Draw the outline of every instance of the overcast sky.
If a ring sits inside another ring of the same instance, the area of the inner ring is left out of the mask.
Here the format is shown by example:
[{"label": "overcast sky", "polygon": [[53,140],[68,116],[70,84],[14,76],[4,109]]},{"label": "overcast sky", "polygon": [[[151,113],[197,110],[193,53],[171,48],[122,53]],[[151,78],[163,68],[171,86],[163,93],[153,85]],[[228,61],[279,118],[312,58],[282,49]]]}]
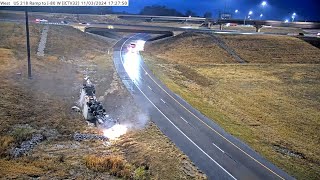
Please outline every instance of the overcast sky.
[{"label": "overcast sky", "polygon": [[251,10],[253,11],[256,18],[263,12],[265,18],[272,19],[281,20],[290,19],[292,13],[296,12],[298,16],[296,17],[300,20],[307,20],[320,21],[320,0],[267,0],[268,5],[263,9],[260,4],[263,1],[259,0],[129,0],[129,7],[118,7],[112,8],[116,11],[126,11],[132,13],[138,13],[144,6],[151,5],[164,5],[171,8],[174,8],[183,13],[187,10],[191,10],[202,16],[204,12],[208,11],[212,12],[214,16],[218,15],[219,11],[223,11],[226,4],[228,10],[234,12],[235,8],[239,10],[237,18],[242,18]]}]

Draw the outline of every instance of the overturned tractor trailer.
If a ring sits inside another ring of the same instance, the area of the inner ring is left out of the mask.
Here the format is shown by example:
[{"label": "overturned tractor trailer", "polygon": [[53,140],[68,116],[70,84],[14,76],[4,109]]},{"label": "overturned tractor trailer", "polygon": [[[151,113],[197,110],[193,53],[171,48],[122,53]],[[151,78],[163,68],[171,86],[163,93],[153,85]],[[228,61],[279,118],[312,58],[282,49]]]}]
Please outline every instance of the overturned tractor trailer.
[{"label": "overturned tractor trailer", "polygon": [[115,125],[118,122],[112,118],[108,115],[107,115],[106,111],[101,103],[102,102],[97,101],[95,94],[95,88],[93,84],[91,82],[87,76],[84,81],[83,86],[80,93],[79,105],[81,109],[83,115],[85,119],[91,123],[95,124],[96,126],[106,128],[110,128]]}]

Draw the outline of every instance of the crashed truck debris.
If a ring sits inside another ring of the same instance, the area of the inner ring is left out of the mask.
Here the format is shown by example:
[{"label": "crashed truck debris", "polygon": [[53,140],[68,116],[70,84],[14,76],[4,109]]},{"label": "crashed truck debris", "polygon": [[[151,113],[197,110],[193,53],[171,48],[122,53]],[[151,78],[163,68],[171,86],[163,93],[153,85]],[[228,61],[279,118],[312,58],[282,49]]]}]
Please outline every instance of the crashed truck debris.
[{"label": "crashed truck debris", "polygon": [[95,124],[96,126],[104,128],[110,128],[115,125],[117,121],[108,115],[107,116],[106,111],[101,103],[102,102],[97,101],[95,94],[95,88],[88,77],[87,77],[85,78],[84,79],[83,87],[81,90],[80,96],[79,105],[82,110],[82,113],[85,119],[90,122]]}]

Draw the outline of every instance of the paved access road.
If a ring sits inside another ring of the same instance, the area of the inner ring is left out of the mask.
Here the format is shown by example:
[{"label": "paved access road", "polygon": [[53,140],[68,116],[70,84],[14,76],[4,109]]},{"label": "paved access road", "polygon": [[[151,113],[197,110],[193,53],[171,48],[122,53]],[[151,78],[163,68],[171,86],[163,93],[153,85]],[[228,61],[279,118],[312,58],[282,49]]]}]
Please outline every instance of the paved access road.
[{"label": "paved access road", "polygon": [[130,37],[122,39],[114,46],[114,61],[118,74],[140,107],[150,115],[152,121],[156,123],[163,133],[171,139],[210,179],[293,179],[289,175],[266,160],[244,143],[227,133],[211,120],[207,118],[174,93],[167,88],[157,79],[154,76],[144,63],[141,57],[138,53],[129,51],[127,49],[131,42],[141,39],[144,39],[149,35],[145,34],[137,34]]}]

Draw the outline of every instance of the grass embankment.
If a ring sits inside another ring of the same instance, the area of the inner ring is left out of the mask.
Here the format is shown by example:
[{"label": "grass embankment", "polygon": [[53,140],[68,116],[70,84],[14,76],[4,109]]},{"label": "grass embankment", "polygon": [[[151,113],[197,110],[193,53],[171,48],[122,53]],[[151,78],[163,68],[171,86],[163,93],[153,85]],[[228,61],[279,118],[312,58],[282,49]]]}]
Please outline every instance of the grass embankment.
[{"label": "grass embankment", "polygon": [[[186,34],[155,43],[147,46],[143,57],[157,77],[171,89],[208,117],[214,120],[228,132],[244,141],[269,160],[295,177],[301,179],[318,179],[320,175],[319,136],[320,118],[320,67],[319,62],[320,50],[301,40],[289,37],[259,36],[219,36],[245,60],[251,63],[243,64],[222,64],[220,59],[230,59],[229,55],[221,53],[222,49],[208,48],[215,46],[208,41],[211,37],[204,39],[208,35]],[[213,56],[209,57],[206,53],[212,51]],[[188,57],[180,54],[184,52],[188,52]],[[198,46],[204,49],[197,50]]]},{"label": "grass embankment", "polygon": [[185,64],[194,64],[196,65],[200,63],[202,64],[223,63],[228,63],[235,62],[231,56],[217,45],[213,43],[213,39],[209,36],[204,34],[200,34],[196,36],[191,36],[187,34],[183,33],[175,37],[168,39],[164,41],[159,41],[155,43],[162,49],[152,48],[157,57],[161,58],[165,60],[168,59],[170,63]]},{"label": "grass embankment", "polygon": [[274,36],[268,35],[262,36],[257,35],[249,36],[251,35],[235,36],[220,36],[226,43],[228,45],[236,51],[240,57],[251,63],[272,63],[270,64],[286,63],[307,64],[313,63],[317,64],[320,63],[320,54],[319,49],[300,39],[292,37],[284,36]]},{"label": "grass embankment", "polygon": [[[30,25],[31,41],[31,52],[33,76],[32,80],[27,79],[26,67],[25,34],[24,24],[0,23],[0,73],[1,77],[0,82],[1,86],[0,91],[0,177],[6,179],[46,178],[51,179],[98,179],[133,178],[138,179],[168,177],[165,179],[173,179],[177,177],[194,178],[203,178],[203,176],[177,148],[153,125],[145,127],[143,130],[131,132],[118,142],[108,146],[99,141],[88,141],[80,142],[74,141],[72,136],[74,132],[91,133],[101,133],[95,128],[89,127],[80,115],[71,111],[71,108],[77,100],[82,83],[83,74],[88,74],[97,86],[97,96],[102,98],[108,113],[120,118],[129,117],[132,122],[138,121],[135,118],[140,111],[128,93],[122,85],[115,73],[112,62],[112,55],[108,55],[106,52],[110,44],[96,37],[91,36],[70,27],[58,26],[49,26],[47,44],[44,57],[37,57],[36,52],[43,25]],[[9,156],[9,151],[25,140],[29,139],[35,133],[41,133],[47,138],[32,150],[29,155],[14,159]],[[126,113],[116,116],[120,108],[126,109]],[[128,107],[135,110],[130,111]]]},{"label": "grass embankment", "polygon": [[[290,34],[297,34],[305,32],[303,30],[299,28],[281,27],[262,27],[260,30],[260,32],[270,33],[279,34],[285,34],[283,35]],[[230,30],[246,32],[256,32],[256,28],[253,26],[243,26],[239,25],[237,26],[223,26],[223,30]],[[219,26],[217,25],[215,26],[213,26],[212,29],[219,29]]]}]

